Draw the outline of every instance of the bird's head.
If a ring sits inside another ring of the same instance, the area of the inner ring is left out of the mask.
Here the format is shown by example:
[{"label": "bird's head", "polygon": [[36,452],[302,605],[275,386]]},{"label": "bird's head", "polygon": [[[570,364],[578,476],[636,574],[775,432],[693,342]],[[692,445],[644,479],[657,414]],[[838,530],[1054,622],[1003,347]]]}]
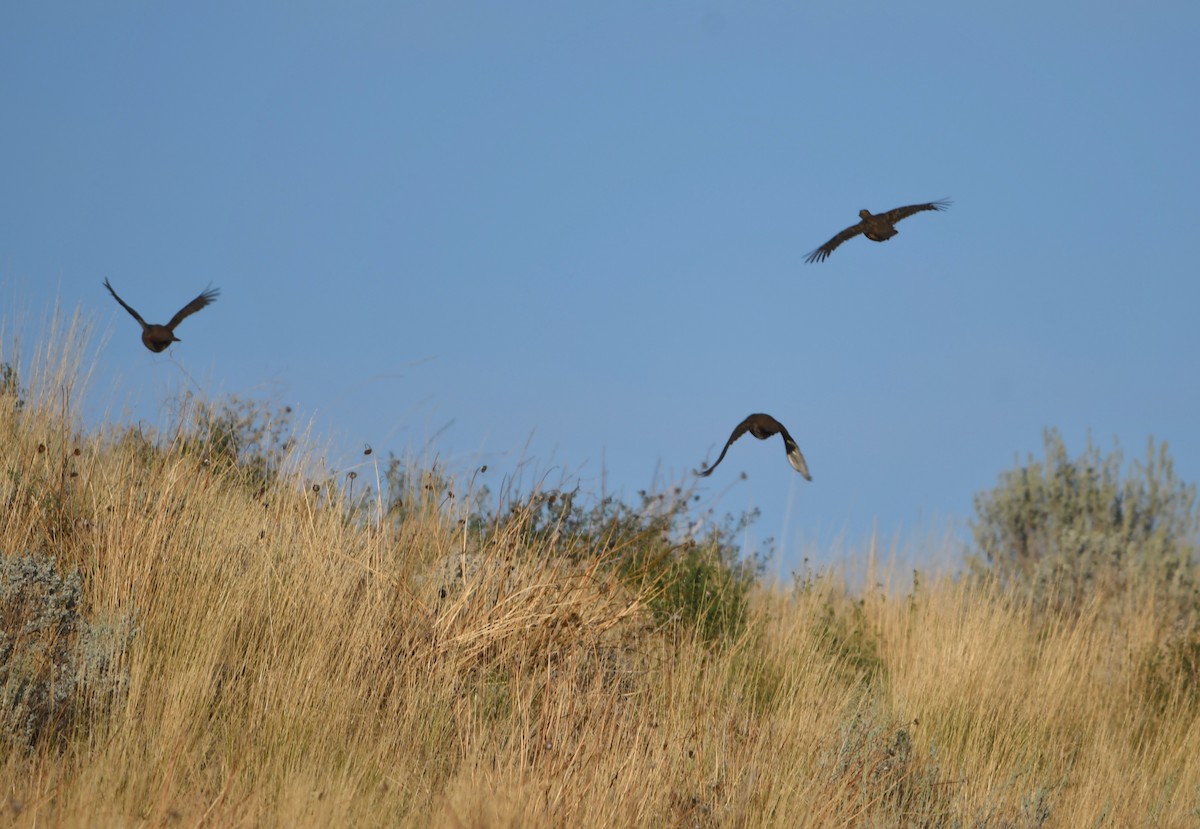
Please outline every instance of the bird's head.
[{"label": "bird's head", "polygon": [[858,214],[861,219],[866,219],[871,218],[872,215],[869,210],[861,209]]}]

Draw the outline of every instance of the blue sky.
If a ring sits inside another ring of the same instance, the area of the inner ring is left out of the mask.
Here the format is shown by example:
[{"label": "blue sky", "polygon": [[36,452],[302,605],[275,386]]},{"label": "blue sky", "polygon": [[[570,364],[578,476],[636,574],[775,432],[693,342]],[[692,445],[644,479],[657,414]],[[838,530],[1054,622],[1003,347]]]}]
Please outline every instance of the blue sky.
[{"label": "blue sky", "polygon": [[[383,453],[435,455],[452,471],[488,463],[492,488],[523,468],[631,496],[654,481],[677,481],[716,455],[733,426],[750,412],[767,411],[789,426],[815,478],[806,484],[787,465],[781,443],[742,439],[699,492],[717,511],[763,510],[756,532],[777,539],[783,567],[843,539],[927,533],[971,516],[973,495],[1042,444],[1043,427],[1058,427],[1075,453],[1088,436],[1140,458],[1149,434],[1168,442],[1182,478],[1200,480],[1196,238],[1200,184],[1200,6],[1184,3],[921,4],[603,3],[4,4],[0,16],[0,324],[53,304],[80,305],[106,338],[97,355],[89,417],[162,423],[181,389],[267,398],[312,419],[336,470],[357,462],[364,441]],[[868,210],[944,198],[955,200],[949,212],[911,217],[885,245],[853,239],[822,264],[804,265],[802,256]],[[136,326],[101,288],[104,277],[149,320],[161,322],[211,282],[220,301],[184,323],[169,355],[144,350]]]}]

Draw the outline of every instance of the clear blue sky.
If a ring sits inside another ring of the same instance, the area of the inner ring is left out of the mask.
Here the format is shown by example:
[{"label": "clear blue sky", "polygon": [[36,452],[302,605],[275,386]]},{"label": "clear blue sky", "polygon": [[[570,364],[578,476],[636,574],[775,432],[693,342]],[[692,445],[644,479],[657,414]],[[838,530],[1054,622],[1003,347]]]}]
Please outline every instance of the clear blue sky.
[{"label": "clear blue sky", "polygon": [[[1088,435],[1140,458],[1148,435],[1168,441],[1181,477],[1200,480],[1200,292],[1194,244],[1200,233],[1200,6],[1194,3],[601,3],[143,3],[7,3],[0,7],[0,324],[61,302],[81,305],[108,338],[97,355],[91,415],[158,424],[189,374],[208,395],[251,395],[294,406],[331,443],[331,465],[344,470],[367,441],[380,453],[436,453],[452,471],[487,463],[493,488],[521,462],[632,496],[655,479],[674,481],[715,456],[734,425],[752,411],[782,419],[802,447],[816,480],[807,485],[786,464],[781,443],[742,439],[700,491],[721,512],[761,507],[760,535],[777,537],[785,566],[836,538],[925,532],[971,516],[973,495],[1042,444],[1043,427],[1058,427],[1075,453]],[[948,213],[916,215],[885,245],[855,239],[818,266],[801,259],[858,214],[946,196],[955,201]],[[183,324],[170,355],[144,350],[135,324],[101,288],[105,276],[148,320],[161,322],[211,282],[221,299]]]}]

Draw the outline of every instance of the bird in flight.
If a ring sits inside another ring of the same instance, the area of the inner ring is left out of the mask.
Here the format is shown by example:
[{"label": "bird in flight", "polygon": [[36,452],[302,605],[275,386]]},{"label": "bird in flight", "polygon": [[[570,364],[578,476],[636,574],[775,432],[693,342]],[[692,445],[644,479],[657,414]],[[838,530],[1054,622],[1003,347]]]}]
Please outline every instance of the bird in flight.
[{"label": "bird in flight", "polygon": [[952,203],[948,200],[940,200],[929,203],[899,207],[875,216],[865,209],[859,211],[860,222],[841,231],[827,242],[807,255],[804,261],[811,263],[823,261],[842,243],[860,234],[865,235],[867,239],[878,242],[884,242],[898,233],[894,225],[901,220],[921,211],[944,211]]},{"label": "bird in flight", "polygon": [[723,459],[730,446],[740,437],[747,432],[761,440],[765,440],[778,433],[782,435],[789,464],[807,480],[812,480],[805,460],[798,446],[783,425],[768,414],[758,413],[750,415],[735,428],[716,461],[704,471],[697,473],[701,476],[709,476]]},{"label": "bird in flight", "polygon": [[151,352],[159,353],[169,347],[171,343],[180,341],[174,334],[174,329],[187,317],[215,301],[219,293],[218,289],[206,290],[177,312],[166,325],[149,324],[130,306],[119,297],[106,278],[103,284],[118,303],[135,318],[142,328],[142,342]]}]

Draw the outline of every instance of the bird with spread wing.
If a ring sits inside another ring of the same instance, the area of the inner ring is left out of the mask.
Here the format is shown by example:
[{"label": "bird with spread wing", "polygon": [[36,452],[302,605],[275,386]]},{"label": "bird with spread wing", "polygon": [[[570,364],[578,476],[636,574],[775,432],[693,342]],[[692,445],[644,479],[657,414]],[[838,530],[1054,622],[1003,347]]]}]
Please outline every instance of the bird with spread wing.
[{"label": "bird with spread wing", "polygon": [[116,300],[142,327],[142,342],[151,351],[157,353],[162,352],[174,342],[180,341],[174,334],[174,329],[187,317],[215,301],[219,293],[218,289],[206,290],[177,312],[166,325],[152,324],[146,323],[140,314],[119,297],[106,278],[103,284]]},{"label": "bird with spread wing", "polygon": [[709,476],[721,462],[729,448],[739,437],[748,432],[757,439],[765,440],[776,434],[782,434],[789,464],[807,480],[812,480],[805,460],[798,446],[781,423],[768,414],[756,413],[749,416],[734,429],[716,461],[705,470],[697,473],[701,476]]},{"label": "bird with spread wing", "polygon": [[839,232],[826,243],[809,253],[804,259],[808,264],[825,260],[842,243],[860,234],[873,241],[882,242],[898,234],[894,225],[901,220],[921,211],[942,211],[948,208],[952,202],[944,199],[928,203],[899,207],[877,215],[871,213],[865,209],[859,211],[860,222]]}]

